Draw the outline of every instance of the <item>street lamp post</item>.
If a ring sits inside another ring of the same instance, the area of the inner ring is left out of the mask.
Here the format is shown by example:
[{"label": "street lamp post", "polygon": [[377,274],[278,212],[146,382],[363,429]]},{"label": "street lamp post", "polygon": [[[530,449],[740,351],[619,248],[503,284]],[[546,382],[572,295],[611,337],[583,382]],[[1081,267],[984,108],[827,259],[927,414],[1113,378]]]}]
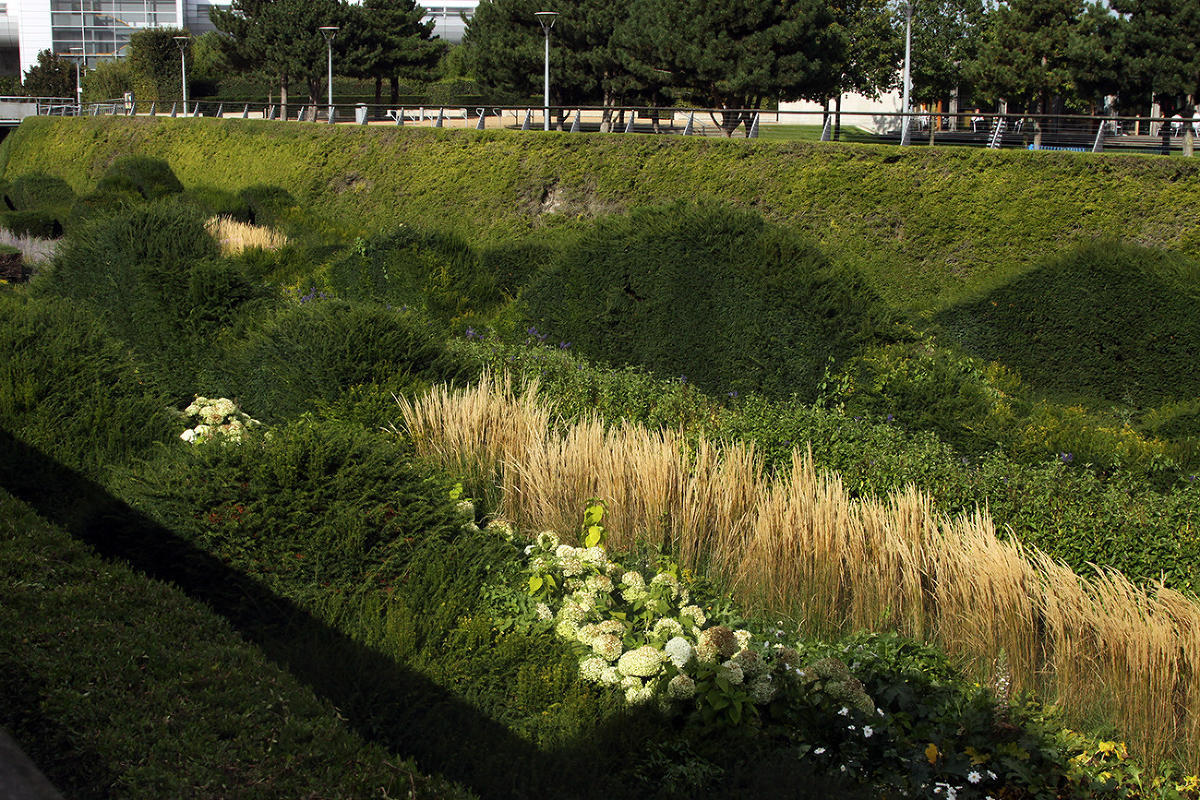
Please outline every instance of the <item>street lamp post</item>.
[{"label": "street lamp post", "polygon": [[181,56],[181,82],[183,114],[186,118],[188,111],[188,91],[186,73],[186,49],[187,45],[190,40],[190,36],[175,36],[173,38],[179,48]]},{"label": "street lamp post", "polygon": [[905,52],[903,70],[902,102],[903,114],[900,145],[909,145],[910,111],[911,65],[911,35],[912,13],[912,0],[908,0],[905,5],[906,19]]},{"label": "street lamp post", "polygon": [[328,58],[328,109],[327,113],[330,124],[334,121],[333,95],[332,81],[333,77],[332,62],[332,44],[336,35],[339,30],[339,26],[322,26],[318,28],[327,42]]},{"label": "street lamp post", "polygon": [[558,12],[543,11],[534,13],[544,31],[545,39],[544,82],[544,130],[550,131],[550,64],[549,60],[550,50],[550,32],[555,23]]},{"label": "street lamp post", "polygon": [[70,51],[73,55],[78,53],[78,59],[75,64],[76,68],[76,86],[75,90],[77,107],[76,112],[77,117],[82,114],[82,98],[81,75],[81,64],[84,58],[84,47],[71,47]]}]

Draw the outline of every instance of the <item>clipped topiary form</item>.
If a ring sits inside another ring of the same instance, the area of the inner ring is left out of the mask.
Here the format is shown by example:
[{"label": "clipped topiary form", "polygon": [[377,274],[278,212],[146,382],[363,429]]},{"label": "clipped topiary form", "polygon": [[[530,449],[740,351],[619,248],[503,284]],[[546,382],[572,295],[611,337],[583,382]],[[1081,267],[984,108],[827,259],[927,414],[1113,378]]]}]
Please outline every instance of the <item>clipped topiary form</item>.
[{"label": "clipped topiary form", "polygon": [[113,191],[122,192],[135,191],[148,201],[183,192],[183,186],[167,162],[161,159],[138,155],[117,157],[97,184],[97,191]]},{"label": "clipped topiary form", "polygon": [[724,206],[681,203],[602,220],[565,247],[549,268],[533,279],[522,295],[532,326],[554,338],[571,342],[581,353],[613,363],[644,366],[663,377],[678,378],[719,394],[756,391],[811,400],[830,361],[838,362],[890,329],[890,314],[858,274],[835,269],[823,253],[805,238],[766,223],[758,214]]},{"label": "clipped topiary form", "polygon": [[44,209],[58,209],[69,207],[74,202],[75,193],[67,182],[61,178],[43,173],[31,173],[13,178],[4,188],[3,199],[8,208],[15,211],[26,211]]}]

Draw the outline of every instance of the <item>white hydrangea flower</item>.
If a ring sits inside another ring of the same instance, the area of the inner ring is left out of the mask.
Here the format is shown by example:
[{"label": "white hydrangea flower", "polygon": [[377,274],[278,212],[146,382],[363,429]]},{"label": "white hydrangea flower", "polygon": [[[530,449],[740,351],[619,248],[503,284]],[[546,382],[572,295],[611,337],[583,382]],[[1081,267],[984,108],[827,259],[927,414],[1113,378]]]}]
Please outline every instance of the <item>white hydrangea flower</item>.
[{"label": "white hydrangea flower", "polygon": [[576,554],[586,563],[599,567],[604,567],[606,563],[606,554],[604,548],[596,546],[588,548],[579,548]]},{"label": "white hydrangea flower", "polygon": [[500,536],[509,541],[514,538],[514,529],[511,523],[500,519],[493,519],[486,525],[486,530]]},{"label": "white hydrangea flower", "polygon": [[578,625],[568,620],[561,620],[556,624],[555,629],[556,633],[561,637],[568,640],[575,640],[578,635]]},{"label": "white hydrangea flower", "polygon": [[209,425],[203,424],[195,426],[194,430],[195,436],[200,439],[209,438],[212,434],[212,429]]},{"label": "white hydrangea flower", "polygon": [[624,648],[622,640],[616,636],[611,634],[601,634],[592,638],[591,645],[593,650],[596,654],[610,662],[619,659],[622,655]]},{"label": "white hydrangea flower", "polygon": [[187,429],[182,433],[180,438],[184,441],[189,443],[194,441],[196,437],[195,431],[191,429]]},{"label": "white hydrangea flower", "polygon": [[639,689],[643,687],[643,681],[639,678],[635,676],[623,676],[620,684],[622,688],[627,690],[632,689]]},{"label": "white hydrangea flower", "polygon": [[535,540],[538,547],[544,550],[555,550],[559,544],[559,539],[557,533],[551,530],[547,530],[539,533]]},{"label": "white hydrangea flower", "polygon": [[691,644],[687,640],[680,636],[675,636],[668,641],[664,647],[664,651],[676,668],[681,670],[691,661],[694,656],[694,651]]},{"label": "white hydrangea flower", "polygon": [[555,549],[554,553],[555,557],[562,559],[574,556],[576,555],[576,548],[567,544],[560,544]]},{"label": "white hydrangea flower", "polygon": [[456,513],[463,519],[469,519],[473,520],[475,515],[475,505],[469,500],[461,500],[456,504],[455,509]]},{"label": "white hydrangea flower", "polygon": [[776,688],[771,680],[769,675],[763,675],[752,681],[748,686],[749,691],[753,700],[757,704],[765,704],[771,701],[774,697],[776,693]]},{"label": "white hydrangea flower", "polygon": [[767,665],[760,655],[756,650],[748,649],[744,647],[734,655],[732,660],[739,666],[747,677],[754,677],[765,671]]},{"label": "white hydrangea flower", "polygon": [[678,579],[672,573],[658,573],[651,579],[651,586],[665,586],[669,591],[669,596],[673,599],[679,595],[679,586]]},{"label": "white hydrangea flower", "polygon": [[752,638],[752,634],[747,630],[741,629],[734,632],[737,641],[740,648],[744,649],[748,647]]},{"label": "white hydrangea flower", "polygon": [[607,666],[602,672],[600,676],[600,682],[607,685],[617,685],[621,684],[623,677],[615,666]]},{"label": "white hydrangea flower", "polygon": [[577,640],[582,643],[590,647],[594,639],[599,635],[598,626],[594,624],[587,624],[580,627],[577,634]]},{"label": "white hydrangea flower", "polygon": [[626,702],[631,705],[641,705],[653,700],[654,696],[653,687],[647,685],[640,688],[630,688],[626,689]]},{"label": "white hydrangea flower", "polygon": [[212,405],[213,410],[223,417],[227,417],[233,415],[237,409],[235,404],[232,400],[225,398],[218,398]]},{"label": "white hydrangea flower", "polygon": [[583,611],[585,615],[589,615],[596,610],[597,606],[595,595],[585,590],[573,592],[568,599],[569,602],[573,602]]},{"label": "white hydrangea flower", "polygon": [[683,674],[677,675],[668,683],[667,692],[670,697],[683,700],[690,699],[695,696],[695,683],[693,679],[688,676]]},{"label": "white hydrangea flower", "polygon": [[588,590],[593,592],[610,593],[614,590],[614,585],[612,581],[608,576],[601,574],[594,574],[587,577],[585,585]]},{"label": "white hydrangea flower", "polygon": [[621,593],[624,600],[631,603],[636,603],[648,599],[649,593],[644,586],[631,586],[622,589]]},{"label": "white hydrangea flower", "polygon": [[626,631],[626,625],[623,621],[615,619],[606,619],[598,623],[598,628],[601,634],[610,634],[619,637],[623,637]]},{"label": "white hydrangea flower", "polygon": [[732,661],[725,661],[718,669],[718,675],[725,677],[728,682],[735,685],[743,684],[744,678],[744,674],[741,668]]},{"label": "white hydrangea flower", "polygon": [[530,565],[531,571],[536,574],[542,574],[548,572],[551,566],[549,560],[540,556],[531,560]]},{"label": "white hydrangea flower", "polygon": [[621,582],[624,587],[633,588],[638,588],[646,586],[643,576],[639,573],[635,571],[626,571],[621,578]]},{"label": "white hydrangea flower", "polygon": [[681,587],[679,591],[678,601],[682,605],[688,605],[691,601],[690,597],[690,593],[687,588]]},{"label": "white hydrangea flower", "polygon": [[683,628],[678,621],[672,618],[662,618],[655,622],[652,631],[652,636],[656,637],[663,636],[670,638],[682,636],[684,632]]},{"label": "white hydrangea flower", "polygon": [[194,416],[199,415],[200,407],[195,400],[190,405],[185,408],[183,414],[190,416]]},{"label": "white hydrangea flower", "polygon": [[208,406],[201,409],[200,418],[206,423],[210,425],[217,425],[224,421],[224,415],[218,412],[214,406]]},{"label": "white hydrangea flower", "polygon": [[595,683],[601,682],[601,677],[608,664],[601,658],[592,656],[583,660],[580,665],[580,675],[584,680]]},{"label": "white hydrangea flower", "polygon": [[535,608],[535,612],[539,620],[548,620],[553,618],[553,613],[548,605],[543,602],[539,602]]},{"label": "white hydrangea flower", "polygon": [[693,622],[695,626],[700,627],[704,625],[708,621],[702,609],[695,605],[687,605],[680,609],[679,613],[680,617],[690,618]]},{"label": "white hydrangea flower", "polygon": [[586,611],[572,598],[568,598],[567,600],[559,610],[557,616],[559,620],[571,623],[577,626],[586,620]]},{"label": "white hydrangea flower", "polygon": [[623,653],[618,660],[617,667],[624,676],[650,677],[658,673],[661,668],[663,657],[663,652],[649,645],[645,645],[636,649]]},{"label": "white hydrangea flower", "polygon": [[573,554],[565,557],[560,557],[560,567],[564,575],[568,577],[581,575],[584,571],[584,565],[581,559]]}]

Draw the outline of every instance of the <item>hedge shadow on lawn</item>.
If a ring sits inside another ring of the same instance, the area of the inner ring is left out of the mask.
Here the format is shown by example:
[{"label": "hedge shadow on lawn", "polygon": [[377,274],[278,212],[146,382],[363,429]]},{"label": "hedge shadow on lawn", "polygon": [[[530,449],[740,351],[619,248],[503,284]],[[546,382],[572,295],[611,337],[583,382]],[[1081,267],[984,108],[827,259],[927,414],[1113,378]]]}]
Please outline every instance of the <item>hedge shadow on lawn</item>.
[{"label": "hedge shadow on lawn", "polygon": [[[0,485],[104,556],[125,561],[154,579],[171,583],[226,617],[241,635],[261,648],[265,654],[333,703],[360,735],[404,756],[416,756],[423,770],[436,772],[466,785],[482,797],[512,797],[549,792],[551,796],[573,795],[587,786],[562,785],[563,772],[556,763],[560,755],[540,753],[435,684],[320,622],[286,599],[182,539],[108,493],[101,486],[0,429]],[[471,761],[439,754],[430,744],[459,740],[464,750],[482,754],[504,752],[512,773],[491,774],[477,767],[488,760]],[[560,756],[575,762],[566,752]]]},{"label": "hedge shadow on lawn", "polygon": [[90,800],[94,798],[107,798],[118,779],[107,766],[106,761],[79,738],[78,734],[45,714],[41,707],[41,699],[47,695],[40,683],[22,664],[0,659],[0,721],[13,733],[25,731],[16,741],[26,755],[58,790],[74,800]]}]

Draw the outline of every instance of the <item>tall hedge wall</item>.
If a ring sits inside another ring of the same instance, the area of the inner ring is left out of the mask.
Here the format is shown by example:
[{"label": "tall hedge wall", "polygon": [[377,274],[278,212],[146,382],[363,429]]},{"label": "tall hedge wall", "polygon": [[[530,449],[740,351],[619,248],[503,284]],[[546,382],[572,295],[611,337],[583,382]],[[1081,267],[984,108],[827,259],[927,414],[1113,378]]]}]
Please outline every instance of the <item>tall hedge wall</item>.
[{"label": "tall hedge wall", "polygon": [[1200,162],[1159,157],[980,150],[638,136],[601,136],[445,129],[359,128],[214,119],[38,118],[25,121],[0,147],[0,165],[9,177],[38,171],[64,178],[77,193],[87,193],[117,156],[135,153],[167,159],[185,186],[218,185],[234,191],[256,184],[280,185],[313,211],[311,224],[351,234],[380,232],[405,221],[458,233],[474,243],[533,233],[598,213],[689,198],[722,200],[759,210],[768,220],[810,235],[836,261],[864,269],[877,290],[893,304],[936,309],[983,286],[1000,284],[1047,254],[1100,237],[1112,236],[1200,255]]}]

